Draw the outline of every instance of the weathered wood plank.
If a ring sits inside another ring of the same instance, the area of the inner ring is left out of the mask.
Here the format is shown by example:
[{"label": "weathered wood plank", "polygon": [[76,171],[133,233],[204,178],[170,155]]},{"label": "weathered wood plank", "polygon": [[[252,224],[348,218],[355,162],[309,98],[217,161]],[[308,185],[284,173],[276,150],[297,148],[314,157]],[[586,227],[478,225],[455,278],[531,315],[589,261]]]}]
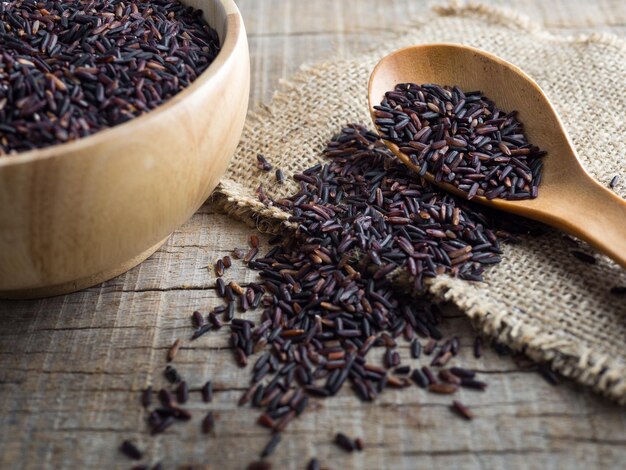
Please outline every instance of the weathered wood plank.
[{"label": "weathered wood plank", "polygon": [[[301,64],[340,57],[365,48],[369,49],[396,36],[399,24],[405,24],[412,18],[418,18],[435,3],[424,0],[413,1],[401,0],[367,0],[330,2],[318,1],[304,2],[276,0],[242,0],[237,3],[243,13],[250,40],[252,73],[251,106],[259,102],[266,102],[271,98],[279,79],[287,77],[297,70]],[[543,2],[539,0],[516,2],[512,3],[507,0],[489,0],[482,3],[502,7],[513,7],[536,22],[555,29],[556,33],[567,35],[601,31],[621,35],[626,34],[626,9],[620,0],[605,0],[593,2],[582,0]]]},{"label": "weathered wood plank", "polygon": [[[50,463],[65,467],[76,458],[84,458],[95,467],[106,466],[116,454],[114,444],[127,435],[136,436],[169,462],[189,452],[189,462],[202,462],[207,455],[215,463],[231,458],[229,468],[241,468],[263,445],[269,434],[252,424],[258,412],[235,407],[239,394],[248,382],[248,371],[223,367],[232,362],[225,329],[183,346],[174,363],[183,375],[192,378],[192,410],[217,409],[219,429],[216,438],[207,439],[197,433],[197,420],[153,440],[144,436],[143,412],[137,404],[139,390],[148,382],[163,384],[160,373],[165,363],[165,352],[175,337],[186,337],[190,334],[188,311],[201,303],[217,304],[214,292],[168,290],[137,293],[115,291],[102,294],[102,305],[123,304],[137,306],[120,317],[118,308],[104,308],[86,327],[82,318],[66,319],[63,326],[53,330],[43,321],[30,332],[38,341],[30,341],[18,328],[12,340],[3,335],[1,354],[5,386],[14,382],[13,391],[4,405],[14,418],[14,427],[33,425],[32,442],[24,444],[18,432],[8,432],[1,437],[9,448],[20,443],[26,455],[38,455],[42,446],[58,458]],[[418,461],[416,468],[453,463],[479,464],[476,455],[505,462],[528,453],[540,460],[561,456],[563,447],[580,440],[585,448],[604,447],[604,460],[615,463],[620,453],[613,449],[623,444],[618,432],[625,418],[612,412],[612,406],[572,387],[551,388],[535,374],[517,371],[510,361],[488,352],[483,361],[471,359],[471,330],[465,318],[454,314],[447,319],[444,332],[462,332],[464,363],[484,371],[491,385],[487,393],[463,392],[459,398],[475,410],[480,418],[471,424],[458,421],[447,409],[449,398],[427,395],[416,388],[385,393],[376,405],[362,405],[347,391],[334,400],[320,401],[318,412],[305,414],[295,425],[276,455],[280,468],[299,468],[293,457],[305,453],[319,455],[336,464],[343,462],[357,468],[381,468],[386,458],[393,466]],[[366,437],[369,452],[350,461],[328,442],[337,429]],[[216,387],[215,402],[210,407],[199,403],[197,390],[208,376],[213,378]],[[78,344],[94,344],[94,348],[76,364],[66,362]],[[67,449],[59,436],[78,440],[80,435],[89,435],[94,441],[79,443],[78,448]],[[62,304],[48,312],[53,325],[68,309]],[[250,451],[227,450],[235,438]],[[131,331],[148,330],[153,325],[151,334],[137,335]],[[297,440],[310,431],[313,440]],[[54,438],[39,439],[55,429]],[[510,431],[503,437],[498,430],[504,427]],[[40,348],[59,344],[52,351]],[[369,422],[382,425],[364,428]],[[151,305],[158,305],[157,312],[151,312]],[[406,345],[401,352],[407,359]],[[116,348],[105,347],[110,341]],[[172,311],[174,307],[188,312]]]},{"label": "weathered wood plank", "polygon": [[[211,333],[191,343],[190,313],[198,308],[204,311],[220,303],[214,288],[214,273],[206,267],[236,247],[246,247],[250,228],[221,215],[208,203],[149,260],[126,274],[92,289],[62,297],[35,301],[0,301],[3,325],[0,331],[0,468],[130,468],[130,462],[116,451],[124,438],[135,438],[153,461],[162,460],[169,469],[186,463],[211,464],[213,468],[243,468],[258,456],[270,434],[254,424],[259,411],[237,407],[236,402],[249,381],[249,370],[234,367],[226,329]],[[460,335],[462,356],[457,363],[476,368],[490,385],[484,393],[464,391],[458,397],[479,415],[471,424],[460,420],[448,411],[449,398],[430,395],[417,388],[385,392],[375,404],[362,404],[346,388],[336,399],[315,401],[315,409],[294,422],[272,459],[275,468],[300,469],[314,455],[333,468],[404,468],[621,468],[626,458],[626,414],[619,408],[570,383],[552,388],[538,374],[518,370],[511,361],[488,350],[480,361],[470,355],[474,332],[464,315],[449,310],[443,331]],[[239,0],[250,36],[253,77],[252,101],[268,100],[279,78],[289,76],[301,63],[338,56],[394,36],[394,19],[419,15],[428,2],[407,0],[281,1]],[[166,351],[177,337],[185,341],[174,363],[191,384],[192,392],[189,408],[196,412],[192,421],[153,438],[146,433],[145,412],[139,405],[139,391],[148,384],[162,386]],[[622,2],[607,0],[596,2],[527,0],[515,4],[519,10],[564,32],[598,30],[626,32],[626,10]],[[347,456],[330,442],[338,430],[366,439],[367,451]],[[215,410],[217,425],[214,437],[199,434],[201,414],[208,409]],[[198,389],[208,377],[215,381],[215,400],[209,406],[200,402]],[[224,276],[246,284],[257,277],[237,262]],[[400,348],[403,359],[409,361],[406,344]],[[250,312],[243,316],[253,319],[259,314]]]}]

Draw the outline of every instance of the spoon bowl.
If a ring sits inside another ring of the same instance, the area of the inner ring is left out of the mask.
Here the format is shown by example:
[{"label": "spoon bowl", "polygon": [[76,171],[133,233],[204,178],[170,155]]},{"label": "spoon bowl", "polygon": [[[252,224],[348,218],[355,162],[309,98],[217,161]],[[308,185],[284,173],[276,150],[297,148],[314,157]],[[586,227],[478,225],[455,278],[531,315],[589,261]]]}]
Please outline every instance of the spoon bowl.
[{"label": "spoon bowl", "polygon": [[[387,91],[391,91],[399,83],[455,85],[466,91],[480,90],[500,108],[506,111],[518,110],[518,120],[522,122],[529,142],[548,152],[543,159],[543,175],[538,198],[512,201],[498,198],[489,200],[483,196],[475,196],[472,200],[504,211],[537,220],[581,238],[619,263],[622,267],[626,267],[626,202],[594,180],[584,169],[557,113],[547,97],[537,84],[519,68],[496,56],[472,47],[453,44],[431,44],[405,47],[386,56],[376,65],[369,80],[368,95],[370,113],[375,124],[374,106],[379,104]],[[419,167],[391,141],[383,141],[411,170],[419,171]],[[425,179],[462,198],[467,195],[449,183],[435,183],[432,173],[426,173]]]}]

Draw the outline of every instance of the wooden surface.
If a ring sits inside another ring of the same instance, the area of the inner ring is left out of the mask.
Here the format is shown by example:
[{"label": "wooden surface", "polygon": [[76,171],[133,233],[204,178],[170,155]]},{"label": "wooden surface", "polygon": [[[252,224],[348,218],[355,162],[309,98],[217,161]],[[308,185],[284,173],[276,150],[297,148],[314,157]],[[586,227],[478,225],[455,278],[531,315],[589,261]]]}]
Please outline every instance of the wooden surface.
[{"label": "wooden surface", "polygon": [[[0,232],[4,232],[0,238],[0,297],[31,298],[60,294],[91,286],[124,272],[152,254],[172,231],[186,221],[203,203],[215,187],[226,168],[239,140],[246,116],[250,73],[247,39],[241,16],[232,0],[195,0],[194,5],[206,11],[209,23],[215,26],[222,42],[222,50],[210,67],[189,87],[161,107],[127,123],[66,144],[24,152],[20,155],[0,158]],[[219,109],[220,119],[216,120],[207,109]]]},{"label": "wooden surface", "polygon": [[[205,267],[236,247],[245,247],[250,229],[217,213],[208,203],[150,259],[116,279],[75,294],[38,301],[0,301],[0,468],[130,468],[133,463],[116,450],[123,439],[134,438],[149,456],[143,462],[163,461],[167,469],[186,464],[211,464],[213,469],[242,468],[257,456],[269,438],[268,431],[254,424],[258,411],[235,405],[249,378],[249,371],[234,367],[225,329],[190,343],[190,313],[198,308],[204,311],[219,303],[214,290],[214,275]],[[333,469],[430,468],[535,468],[540,469],[623,468],[626,461],[626,412],[569,381],[554,388],[536,374],[518,370],[511,360],[488,351],[482,360],[473,360],[470,351],[474,334],[467,320],[458,312],[448,312],[444,332],[460,334],[463,354],[457,363],[476,368],[490,385],[485,393],[463,392],[459,397],[479,415],[471,424],[459,419],[448,411],[449,398],[430,395],[417,388],[385,392],[375,404],[362,404],[347,390],[335,399],[319,401],[292,424],[272,459],[275,469],[303,469],[308,458],[315,455]],[[393,20],[419,14],[427,2],[411,0],[345,0],[285,1],[239,0],[250,38],[252,65],[252,102],[269,99],[278,78],[289,75],[302,62],[326,58],[372,44],[393,34]],[[176,337],[185,341],[174,363],[195,389],[211,377],[217,390],[213,404],[202,404],[196,390],[188,407],[197,412],[190,423],[175,426],[155,439],[146,432],[145,413],[139,405],[139,391],[147,385],[162,386],[166,351]],[[626,9],[621,1],[559,1],[529,0],[516,3],[519,10],[563,32],[603,30],[625,35]],[[347,455],[330,443],[336,431],[365,438],[366,451]],[[209,409],[216,413],[216,434],[208,437],[198,432],[202,412]],[[237,263],[224,277],[245,282],[256,277]]]},{"label": "wooden surface", "polygon": [[[393,52],[381,60],[373,71],[369,83],[368,97],[372,121],[376,120],[374,105],[379,105],[385,94],[399,83],[455,83],[464,90],[480,90],[503,109],[515,109],[524,125],[524,132],[530,142],[557,158],[543,159],[542,183],[539,198],[513,201],[498,197],[488,200],[480,188],[473,201],[507,212],[539,221],[584,240],[626,269],[626,201],[599,183],[585,171],[563,126],[556,111],[539,85],[522,70],[501,58],[469,46],[457,45],[419,45]],[[385,142],[403,163],[419,174],[421,168],[393,142]],[[446,182],[436,182],[434,175],[428,171],[424,177],[429,181],[461,197],[466,197],[467,193]]]}]

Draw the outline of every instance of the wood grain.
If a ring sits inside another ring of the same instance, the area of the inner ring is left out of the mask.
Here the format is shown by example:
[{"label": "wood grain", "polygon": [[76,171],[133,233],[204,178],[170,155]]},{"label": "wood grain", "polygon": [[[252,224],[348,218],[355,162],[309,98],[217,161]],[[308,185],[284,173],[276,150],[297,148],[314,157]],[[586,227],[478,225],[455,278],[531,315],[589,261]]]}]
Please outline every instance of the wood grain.
[{"label": "wood grain", "polygon": [[[220,214],[208,202],[150,258],[129,272],[99,286],[70,295],[35,301],[1,301],[0,307],[3,323],[0,334],[0,468],[130,468],[133,464],[116,450],[123,439],[134,438],[150,457],[146,462],[163,461],[167,469],[187,464],[211,464],[213,469],[240,469],[256,458],[269,438],[269,432],[253,424],[258,411],[235,406],[242,389],[249,383],[249,371],[234,367],[225,329],[190,343],[190,314],[197,307],[205,311],[219,302],[213,289],[214,275],[206,266],[236,247],[245,247],[251,229]],[[474,333],[465,316],[450,310],[446,315],[445,332],[460,334],[463,357],[457,362],[477,368],[490,385],[485,393],[464,392],[460,397],[479,417],[469,424],[458,419],[448,410],[449,398],[427,395],[417,388],[383,393],[378,403],[363,405],[346,390],[333,400],[316,401],[317,412],[307,412],[293,424],[271,460],[276,469],[301,469],[313,454],[333,469],[428,468],[508,469],[621,468],[626,458],[626,415],[622,409],[569,382],[553,388],[535,373],[519,371],[510,359],[488,351],[482,360],[473,360],[470,351]],[[420,13],[426,1],[318,0],[314,2],[239,0],[250,36],[253,75],[252,102],[270,97],[278,78],[287,76],[302,62],[327,58],[354,48],[370,45],[393,34],[393,20]],[[190,408],[198,411],[190,423],[172,427],[166,434],[152,439],[146,432],[145,413],[139,405],[139,391],[148,384],[162,386],[166,351],[177,337],[185,341],[174,363],[193,387]],[[586,29],[621,30],[626,13],[620,2],[555,2],[545,7],[542,0],[518,2],[516,7],[536,19],[567,31]],[[332,435],[338,430],[364,438],[368,449],[348,456],[331,444]],[[199,432],[201,414],[210,408],[216,415],[216,435],[207,437]],[[209,377],[217,386],[213,404],[202,404],[196,390]],[[245,283],[257,276],[237,263],[224,276]]]}]

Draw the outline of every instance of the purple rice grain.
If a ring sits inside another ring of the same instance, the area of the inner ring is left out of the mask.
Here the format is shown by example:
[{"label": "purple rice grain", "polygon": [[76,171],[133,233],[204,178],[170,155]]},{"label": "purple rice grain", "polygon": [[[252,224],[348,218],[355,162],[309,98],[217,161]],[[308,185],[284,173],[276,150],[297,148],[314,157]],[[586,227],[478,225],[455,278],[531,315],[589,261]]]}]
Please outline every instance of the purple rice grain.
[{"label": "purple rice grain", "polygon": [[216,288],[217,292],[220,297],[224,297],[225,295],[225,290],[226,286],[224,280],[221,278],[217,278],[216,281]]},{"label": "purple rice grain", "polygon": [[460,385],[462,379],[454,374],[450,371],[446,369],[443,369],[438,372],[439,379],[443,381],[451,384]]},{"label": "purple rice grain", "polygon": [[152,393],[153,391],[152,386],[148,386],[147,388],[142,391],[141,398],[141,403],[144,408],[146,408],[150,406],[152,401]]},{"label": "purple rice grain", "polygon": [[464,405],[458,401],[454,400],[452,403],[451,408],[453,411],[462,417],[467,420],[471,420],[474,418],[474,414]]},{"label": "purple rice grain", "polygon": [[626,286],[615,286],[610,289],[610,293],[617,296],[622,296],[626,295]]},{"label": "purple rice grain", "polygon": [[244,349],[240,348],[236,348],[235,355],[237,364],[241,367],[246,367],[248,362],[247,357],[247,355]]},{"label": "purple rice grain", "polygon": [[177,354],[180,348],[181,344],[182,344],[180,339],[176,339],[172,345],[168,350],[167,355],[167,361],[169,362],[173,361]]},{"label": "purple rice grain", "polygon": [[570,254],[572,255],[579,260],[585,263],[590,264],[595,264],[596,260],[594,256],[585,252],[578,250],[570,250]]},{"label": "purple rice grain", "polygon": [[224,322],[229,322],[233,320],[235,311],[235,307],[236,303],[233,301],[229,301],[227,305],[227,307],[223,314],[223,318]]},{"label": "purple rice grain", "polygon": [[423,349],[424,354],[428,356],[432,354],[437,345],[437,341],[431,338],[428,341]]},{"label": "purple rice grain", "polygon": [[454,336],[450,341],[450,351],[454,357],[457,355],[460,349],[460,341],[458,337]]},{"label": "purple rice grain", "polygon": [[251,462],[247,467],[247,470],[270,470],[272,469],[272,465],[270,462],[266,461],[253,461],[255,462]]},{"label": "purple rice grain", "polygon": [[620,177],[619,175],[615,175],[611,180],[609,184],[610,189],[614,189],[619,182],[620,181]]},{"label": "purple rice grain", "polygon": [[262,451],[260,456],[262,457],[260,458],[265,458],[271,455],[279,444],[280,443],[282,438],[281,434],[274,434],[270,440],[266,445]]},{"label": "purple rice grain", "polygon": [[244,262],[246,263],[250,263],[257,255],[259,251],[257,247],[252,247],[247,253],[243,259]]},{"label": "purple rice grain", "polygon": [[222,259],[218,259],[214,266],[215,274],[218,277],[222,277],[224,274],[224,264]]},{"label": "purple rice grain", "polygon": [[412,371],[411,376],[411,380],[416,383],[419,387],[423,388],[427,388],[430,382],[426,375],[419,369],[418,370],[417,368]]},{"label": "purple rice grain", "polygon": [[276,422],[266,413],[262,413],[264,414],[260,415],[257,421],[258,424],[267,428],[273,429],[276,425]]},{"label": "purple rice grain", "polygon": [[473,349],[474,357],[477,358],[481,358],[482,356],[483,342],[481,337],[477,336],[474,341]]},{"label": "purple rice grain", "polygon": [[[212,329],[215,326],[211,323],[207,323],[195,330],[191,337],[191,340],[194,340],[202,336]],[[211,318],[209,315],[209,319]]]},{"label": "purple rice grain", "polygon": [[270,171],[272,168],[272,166],[266,159],[262,154],[257,154],[257,167],[263,171]]},{"label": "purple rice grain", "polygon": [[318,459],[316,458],[311,458],[308,463],[306,468],[308,469],[306,470],[321,470],[321,465]]},{"label": "purple rice grain", "polygon": [[428,386],[428,391],[432,393],[441,394],[450,394],[454,393],[458,390],[458,386],[454,384],[446,383],[433,383]]},{"label": "purple rice grain", "polygon": [[451,351],[444,351],[442,350],[435,356],[431,362],[430,366],[435,366],[442,367],[446,365],[453,356],[453,355]]},{"label": "purple rice grain", "polygon": [[174,402],[174,399],[172,394],[169,390],[165,389],[160,389],[158,393],[158,396],[159,400],[164,407],[172,407]]},{"label": "purple rice grain", "polygon": [[183,381],[177,386],[176,393],[178,403],[183,404],[187,402],[189,397],[189,390],[188,385],[186,381]]},{"label": "purple rice grain", "polygon": [[467,388],[483,391],[487,388],[488,384],[484,382],[471,378],[461,378],[461,386]]},{"label": "purple rice grain", "polygon": [[421,344],[418,339],[414,339],[411,343],[410,349],[411,351],[411,357],[415,359],[417,359],[420,357],[422,348],[421,349]]},{"label": "purple rice grain", "polygon": [[177,407],[173,407],[174,413],[173,415],[177,418],[176,419],[184,421],[188,421],[192,419],[192,415],[191,412],[185,409]]},{"label": "purple rice grain", "polygon": [[355,442],[351,438],[340,432],[335,435],[335,442],[339,447],[348,452],[353,452],[356,448]]},{"label": "purple rice grain", "polygon": [[282,417],[279,422],[277,422],[273,430],[274,432],[278,433],[283,432],[291,421],[295,418],[296,414],[296,412],[292,410]]},{"label": "purple rice grain", "polygon": [[168,428],[175,423],[176,419],[172,416],[168,416],[163,419],[154,425],[151,430],[151,434],[154,435],[159,434],[163,432]]},{"label": "purple rice grain", "polygon": [[213,397],[213,386],[211,381],[209,379],[203,386],[201,390],[201,392],[202,398],[205,403],[208,403],[212,401]]},{"label": "purple rice grain", "polygon": [[169,365],[164,369],[164,377],[171,383],[177,383],[181,381],[181,377],[178,372],[175,368]]},{"label": "purple rice grain", "polygon": [[234,281],[230,281],[229,286],[236,295],[240,295],[244,293],[244,291],[242,287],[235,281],[233,280]]},{"label": "purple rice grain", "polygon": [[412,371],[411,370],[410,366],[399,366],[401,367],[396,367],[393,372],[398,375],[406,375],[410,373]]},{"label": "purple rice grain", "polygon": [[363,439],[360,437],[356,437],[358,438],[355,438],[354,442],[356,450],[361,451],[363,450],[365,446],[364,443]]},{"label": "purple rice grain", "polygon": [[560,384],[560,380],[557,374],[551,370],[546,364],[538,366],[538,370],[539,374],[544,378],[544,380],[550,384],[555,386]]},{"label": "purple rice grain", "polygon": [[284,183],[285,179],[285,177],[283,172],[281,169],[277,169],[275,174],[277,183],[282,185]]},{"label": "purple rice grain", "polygon": [[143,452],[137,448],[135,444],[128,440],[124,440],[120,447],[120,451],[130,458],[134,460],[140,460],[143,456]]},{"label": "purple rice grain", "polygon": [[213,431],[215,426],[215,422],[213,414],[210,410],[205,416],[202,421],[201,427],[204,434],[209,434]]},{"label": "purple rice grain", "polygon": [[562,239],[567,242],[570,246],[574,248],[578,248],[580,246],[580,242],[575,238],[568,234],[562,234]]},{"label": "purple rice grain", "polygon": [[427,366],[422,366],[421,370],[424,375],[428,380],[429,384],[435,384],[437,381],[433,373],[429,367]]},{"label": "purple rice grain", "polygon": [[473,371],[468,369],[457,367],[451,367],[450,370],[451,373],[460,378],[468,378],[470,379],[475,377],[476,373]]},{"label": "purple rice grain", "polygon": [[210,326],[211,327],[201,333],[203,334],[210,329],[217,329],[222,328],[223,324],[219,318],[217,316],[217,311],[215,310],[208,315],[208,319]]},{"label": "purple rice grain", "polygon": [[189,421],[192,417],[190,412],[182,408],[177,407],[177,406],[172,404],[171,406],[163,408],[158,408],[154,411],[162,417],[170,417],[176,420],[185,421]]},{"label": "purple rice grain", "polygon": [[204,317],[201,312],[197,311],[194,311],[192,315],[192,323],[195,328],[197,328],[201,327],[206,324],[206,321]]}]

